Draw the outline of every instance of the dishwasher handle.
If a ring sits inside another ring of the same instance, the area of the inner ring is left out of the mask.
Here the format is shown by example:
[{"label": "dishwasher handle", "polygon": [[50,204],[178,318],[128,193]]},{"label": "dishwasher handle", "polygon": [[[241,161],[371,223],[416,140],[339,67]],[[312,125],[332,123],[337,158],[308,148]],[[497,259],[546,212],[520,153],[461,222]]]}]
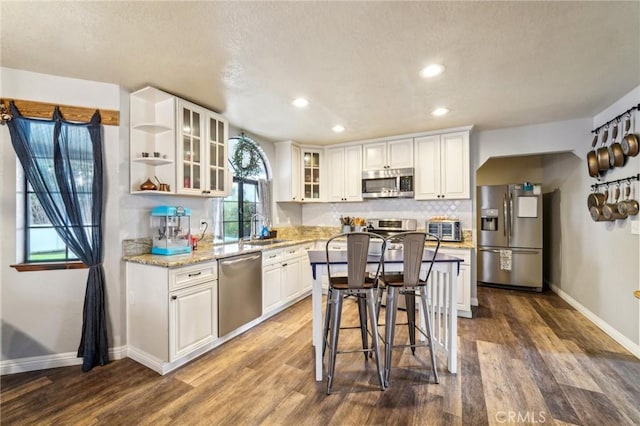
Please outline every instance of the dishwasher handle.
[{"label": "dishwasher handle", "polygon": [[250,256],[244,256],[240,257],[230,260],[222,260],[219,262],[223,265],[231,265],[240,262],[251,260],[256,260],[261,258],[262,257],[261,253],[256,255]]}]

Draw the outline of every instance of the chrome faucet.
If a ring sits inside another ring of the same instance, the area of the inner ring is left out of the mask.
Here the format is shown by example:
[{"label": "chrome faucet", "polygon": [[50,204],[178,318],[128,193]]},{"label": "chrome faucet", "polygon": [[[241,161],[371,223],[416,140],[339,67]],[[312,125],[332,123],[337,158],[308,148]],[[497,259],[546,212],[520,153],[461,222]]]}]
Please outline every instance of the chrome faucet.
[{"label": "chrome faucet", "polygon": [[[250,236],[250,240],[252,240],[256,239],[259,232],[256,232],[257,228],[258,220],[261,219],[263,224],[267,225],[269,219],[265,216],[259,213],[256,213],[251,216],[250,222],[251,232]],[[254,227],[254,223],[255,221],[255,225]]]}]

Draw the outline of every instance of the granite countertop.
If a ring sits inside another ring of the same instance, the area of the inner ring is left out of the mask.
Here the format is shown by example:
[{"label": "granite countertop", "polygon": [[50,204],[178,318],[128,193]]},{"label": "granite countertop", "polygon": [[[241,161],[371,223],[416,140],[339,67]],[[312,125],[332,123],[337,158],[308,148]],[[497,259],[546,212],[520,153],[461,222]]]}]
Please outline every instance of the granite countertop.
[{"label": "granite countertop", "polygon": [[[198,249],[187,254],[171,255],[159,255],[147,253],[143,254],[126,255],[121,258],[125,261],[168,268],[175,268],[182,267],[203,262],[207,262],[242,254],[260,252],[329,239],[323,235],[309,235],[308,232],[306,237],[300,234],[295,234],[287,235],[283,242],[266,245],[252,245],[246,242],[241,246],[237,243],[215,244],[208,242],[199,244]],[[474,249],[470,231],[463,231],[464,240],[461,242],[442,242],[440,248]],[[427,247],[436,245],[428,242]]]},{"label": "granite countertop", "polygon": [[[440,247],[443,248],[448,248],[467,249],[471,249],[476,248],[471,240],[464,240],[460,242],[449,242],[445,241],[441,242]],[[425,244],[429,247],[435,246],[435,242],[428,242]]]},{"label": "granite countertop", "polygon": [[252,253],[298,245],[316,241],[313,239],[302,239],[298,240],[288,240],[278,243],[271,244],[263,246],[250,244],[245,242],[242,247],[237,243],[218,244],[214,245],[210,244],[200,244],[196,250],[186,254],[170,255],[144,254],[123,256],[122,260],[130,262],[162,267],[169,268],[176,268],[204,262],[212,261],[223,258],[231,257],[236,255]]}]

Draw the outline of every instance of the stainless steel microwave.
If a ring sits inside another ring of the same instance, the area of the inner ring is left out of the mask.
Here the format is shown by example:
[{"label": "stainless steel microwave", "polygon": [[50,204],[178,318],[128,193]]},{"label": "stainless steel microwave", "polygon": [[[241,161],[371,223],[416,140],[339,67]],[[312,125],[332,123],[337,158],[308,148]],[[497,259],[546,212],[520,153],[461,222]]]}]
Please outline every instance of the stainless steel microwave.
[{"label": "stainless steel microwave", "polygon": [[410,198],[414,197],[414,168],[402,168],[400,169],[389,169],[366,171],[362,172],[362,198]]}]

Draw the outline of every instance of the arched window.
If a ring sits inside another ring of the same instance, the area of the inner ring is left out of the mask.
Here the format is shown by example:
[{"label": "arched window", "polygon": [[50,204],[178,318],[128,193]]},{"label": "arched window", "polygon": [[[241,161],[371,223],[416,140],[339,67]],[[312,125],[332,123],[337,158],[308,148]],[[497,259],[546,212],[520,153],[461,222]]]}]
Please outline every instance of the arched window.
[{"label": "arched window", "polygon": [[263,151],[255,141],[245,135],[241,135],[228,140],[229,165],[234,176],[231,195],[224,199],[223,206],[222,232],[224,241],[234,241],[249,237],[254,233],[259,233],[262,224],[270,225],[264,221],[270,216],[269,178],[266,157]]}]

